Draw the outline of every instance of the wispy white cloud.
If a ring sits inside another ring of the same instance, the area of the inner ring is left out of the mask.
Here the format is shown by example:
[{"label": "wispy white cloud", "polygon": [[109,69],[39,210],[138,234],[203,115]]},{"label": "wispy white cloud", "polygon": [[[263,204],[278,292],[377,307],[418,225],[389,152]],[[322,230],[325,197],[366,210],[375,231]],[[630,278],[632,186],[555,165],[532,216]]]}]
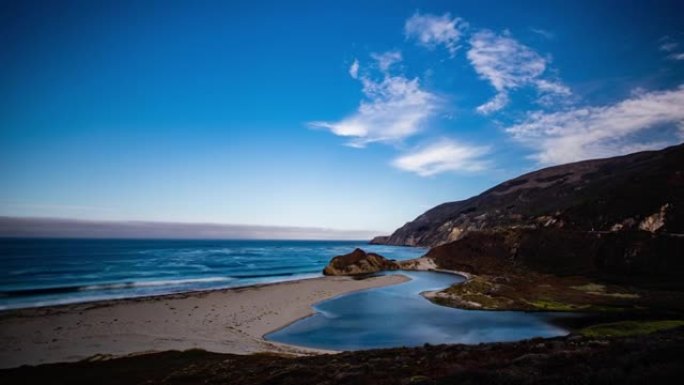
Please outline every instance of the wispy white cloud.
[{"label": "wispy white cloud", "polygon": [[434,175],[445,172],[469,172],[482,171],[488,167],[488,162],[481,158],[489,152],[489,147],[483,146],[473,146],[461,143],[448,139],[441,139],[441,140],[407,153],[395,159],[391,164],[395,167],[402,170],[412,172],[424,177]]},{"label": "wispy white cloud", "polygon": [[340,121],[333,122],[319,121],[310,123],[310,127],[327,129],[335,135],[352,138],[347,144],[353,147],[364,147],[368,144],[375,142],[396,143],[421,131],[427,121],[438,109],[440,102],[438,97],[422,88],[417,78],[410,79],[401,75],[393,75],[389,72],[391,65],[401,59],[401,55],[395,52],[374,55],[382,74],[379,79],[374,79],[369,76],[361,75],[358,66],[350,68],[350,75],[357,77],[362,84],[365,98],[360,104],[356,112]]},{"label": "wispy white cloud", "polygon": [[554,33],[544,29],[540,28],[530,28],[530,31],[548,40],[552,40],[556,37]]},{"label": "wispy white cloud", "polygon": [[487,102],[477,107],[477,111],[482,114],[487,115],[494,112],[502,109],[509,103],[510,99],[507,92],[499,92],[491,99]]},{"label": "wispy white cloud", "polygon": [[671,59],[678,60],[684,60],[684,52],[680,53],[674,53],[669,56]]},{"label": "wispy white cloud", "polygon": [[377,64],[379,69],[383,72],[388,72],[391,66],[402,61],[402,55],[400,51],[389,51],[382,53],[371,53],[371,57],[375,60]]},{"label": "wispy white cloud", "polygon": [[547,69],[549,60],[511,37],[507,33],[500,35],[488,30],[483,30],[474,34],[470,40],[470,48],[467,53],[468,59],[480,77],[490,82],[498,94],[493,99],[477,108],[478,113],[488,114],[499,110],[505,107],[509,100],[509,91],[526,86],[533,86],[548,104],[548,96],[569,96],[571,93],[570,89],[559,81],[551,80],[543,76]]},{"label": "wispy white cloud", "polygon": [[453,19],[449,13],[440,16],[429,14],[424,14],[416,13],[405,22],[404,32],[406,37],[416,39],[418,43],[429,48],[433,48],[439,45],[444,45],[452,56],[455,54],[458,48],[458,42],[464,29],[467,28],[467,23],[462,19],[454,16]]},{"label": "wispy white cloud", "polygon": [[0,216],[0,237],[37,237],[60,238],[82,238],[167,239],[303,239],[307,240],[316,239],[328,240],[333,239],[369,239],[373,236],[378,234],[378,231],[359,230],[345,230],[309,227],[266,226],[201,223],[153,222],[143,221],[113,221],[28,217],[12,217]]},{"label": "wispy white cloud", "polygon": [[349,75],[354,79],[358,79],[359,63],[357,59],[356,58],[349,68]]},{"label": "wispy white cloud", "polygon": [[[576,108],[552,113],[536,112],[530,113],[524,121],[505,129],[516,140],[530,147],[535,151],[532,158],[544,165],[558,164],[586,159],[619,155],[635,151],[660,148],[683,140],[682,131],[684,123],[684,85],[674,90],[633,93],[631,97],[612,105],[605,106]],[[645,141],[641,140],[645,133],[652,139]],[[679,132],[670,128],[679,127]]]},{"label": "wispy white cloud", "polygon": [[675,41],[672,37],[668,36],[664,36],[658,41],[660,42],[659,49],[661,51],[668,53],[667,58],[675,60],[684,60],[684,52],[681,51],[679,42]]},{"label": "wispy white cloud", "polygon": [[669,41],[667,42],[665,42],[660,45],[659,48],[661,51],[670,52],[671,52],[678,48],[679,44],[675,42]]}]

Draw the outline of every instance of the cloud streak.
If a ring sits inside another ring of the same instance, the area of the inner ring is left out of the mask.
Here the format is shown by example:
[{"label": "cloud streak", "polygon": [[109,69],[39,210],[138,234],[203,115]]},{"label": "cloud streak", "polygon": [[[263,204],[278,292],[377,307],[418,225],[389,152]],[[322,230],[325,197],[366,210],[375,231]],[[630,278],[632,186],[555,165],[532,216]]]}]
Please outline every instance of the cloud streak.
[{"label": "cloud streak", "polygon": [[547,30],[540,28],[530,28],[530,31],[542,37],[547,40],[551,40],[555,39],[555,34]]},{"label": "cloud streak", "polygon": [[388,72],[391,66],[402,61],[402,56],[400,51],[388,51],[383,53],[372,53],[371,56],[377,63],[379,69],[384,73]]},{"label": "cloud streak", "polygon": [[[505,131],[511,135],[513,139],[531,148],[536,152],[531,157],[543,165],[550,165],[577,161],[585,159],[620,155],[636,151],[660,148],[681,142],[684,138],[684,85],[676,89],[665,91],[642,92],[620,102],[607,106],[575,108],[558,112],[548,113],[538,111],[529,114],[524,121],[506,128]],[[644,141],[643,136],[648,133],[651,139]]]},{"label": "cloud streak", "polygon": [[348,71],[350,76],[354,79],[358,79],[359,63],[357,59],[355,59],[353,63],[351,65]]},{"label": "cloud streak", "polygon": [[477,74],[483,79],[489,81],[497,93],[494,98],[478,107],[477,111],[483,114],[489,114],[504,108],[509,103],[509,93],[513,90],[528,86],[535,88],[542,98],[541,102],[550,103],[549,95],[568,96],[572,93],[569,88],[561,83],[544,77],[549,61],[530,48],[520,43],[507,34],[500,35],[488,30],[483,30],[474,34],[470,39],[470,47],[467,53],[467,57]]},{"label": "cloud streak", "polygon": [[401,75],[392,75],[389,71],[391,66],[401,60],[401,54],[395,51],[391,51],[386,53],[373,55],[382,74],[378,80],[359,73],[358,61],[349,70],[351,76],[358,79],[362,84],[362,90],[365,98],[360,104],[356,112],[341,120],[332,122],[324,121],[309,122],[310,127],[327,129],[332,133],[339,136],[350,138],[349,146],[361,148],[373,142],[397,143],[420,132],[429,118],[438,110],[440,102],[438,97],[422,88],[417,78],[410,79]]},{"label": "cloud streak", "polygon": [[453,57],[458,49],[458,42],[461,37],[463,29],[467,28],[467,24],[463,19],[456,17],[452,18],[449,13],[440,16],[416,13],[405,22],[404,30],[406,38],[415,39],[421,45],[433,49],[440,45],[444,45]]},{"label": "cloud streak", "polygon": [[670,59],[677,60],[677,61],[684,60],[684,53],[680,49],[680,44],[672,39],[670,36],[665,36],[660,39],[661,43],[658,50],[668,53],[667,57]]},{"label": "cloud streak", "polygon": [[677,60],[679,61],[684,60],[684,52],[680,53],[675,53],[670,55],[669,57],[672,59]]},{"label": "cloud streak", "polygon": [[442,139],[438,141],[405,154],[395,159],[392,163],[393,166],[401,170],[412,172],[424,177],[430,176],[446,172],[472,172],[481,171],[487,168],[488,162],[481,158],[489,152],[489,147],[483,146],[472,146],[464,144],[448,139]]},{"label": "cloud streak", "polygon": [[219,224],[134,221],[97,221],[51,218],[34,218],[0,217],[0,237],[9,237],[32,238],[38,237],[59,238],[114,238],[137,239],[302,239],[306,240],[369,239],[379,232],[360,230],[343,230],[320,228]]}]

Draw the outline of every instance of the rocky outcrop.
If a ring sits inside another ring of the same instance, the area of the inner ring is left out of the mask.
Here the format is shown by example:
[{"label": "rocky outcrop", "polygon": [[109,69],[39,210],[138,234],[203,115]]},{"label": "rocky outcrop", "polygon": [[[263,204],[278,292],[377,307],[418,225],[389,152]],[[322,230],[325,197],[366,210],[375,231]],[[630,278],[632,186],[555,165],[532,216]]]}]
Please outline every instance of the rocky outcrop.
[{"label": "rocky outcrop", "polygon": [[654,234],[643,231],[619,232],[614,233],[574,232],[555,229],[510,229],[493,231],[473,231],[457,241],[433,248],[423,257],[433,260],[438,268],[480,274],[508,275],[514,272],[535,272],[560,276],[580,276],[611,280],[621,280],[635,283],[648,281],[655,282],[660,286],[679,287],[684,288],[680,278],[684,273],[684,236],[668,234]]},{"label": "rocky outcrop", "polygon": [[668,210],[670,207],[669,203],[662,206],[658,212],[646,217],[639,225],[639,229],[645,231],[649,232],[654,233],[662,229],[665,225],[666,218]]},{"label": "rocky outcrop", "polygon": [[436,246],[459,240],[470,232],[482,230],[522,229],[557,229],[575,232],[620,232],[637,230],[666,233],[684,233],[684,144],[657,151],[648,151],[618,157],[585,161],[542,169],[505,182],[469,199],[441,204],[423,214],[394,232],[384,243],[394,245],[423,246]]},{"label": "rocky outcrop", "polygon": [[394,260],[389,260],[380,255],[373,253],[367,253],[363,250],[358,248],[348,254],[334,257],[324,269],[323,274],[328,276],[351,275],[356,275],[373,273],[385,270],[396,270],[401,267]]},{"label": "rocky outcrop", "polygon": [[424,257],[412,259],[398,262],[402,270],[407,270],[428,271],[437,269],[437,265],[436,265],[434,260],[430,258]]},{"label": "rocky outcrop", "polygon": [[384,235],[386,236],[377,236],[372,239],[369,243],[369,244],[374,245],[380,245],[387,244],[389,240],[390,236],[388,235]]}]

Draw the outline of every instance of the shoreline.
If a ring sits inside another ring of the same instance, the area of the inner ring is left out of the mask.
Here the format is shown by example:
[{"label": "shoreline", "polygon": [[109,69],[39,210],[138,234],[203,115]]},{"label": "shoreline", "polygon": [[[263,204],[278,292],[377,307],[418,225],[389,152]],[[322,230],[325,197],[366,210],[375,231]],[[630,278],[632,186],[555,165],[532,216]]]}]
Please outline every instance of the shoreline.
[{"label": "shoreline", "polygon": [[406,282],[410,278],[400,275],[369,277],[361,280],[350,277],[320,277],[228,288],[60,305],[6,310],[0,311],[0,368],[9,368],[24,365],[104,359],[159,351],[197,349],[220,353],[248,354],[253,353],[268,353],[302,355],[333,353],[325,350],[298,347],[265,340],[263,336],[315,313],[312,305],[328,299],[362,290]]},{"label": "shoreline", "polygon": [[235,290],[247,288],[256,288],[264,286],[275,285],[290,282],[295,282],[304,280],[324,278],[325,276],[319,274],[315,276],[280,280],[258,283],[233,286],[211,288],[199,289],[192,289],[187,291],[163,293],[134,295],[126,297],[118,297],[95,299],[87,299],[82,301],[76,300],[73,302],[69,302],[49,304],[42,304],[34,306],[20,307],[13,308],[13,307],[0,309],[0,320],[3,314],[16,311],[24,311],[44,309],[48,308],[53,309],[57,309],[61,307],[80,306],[78,305],[112,304],[123,301],[130,301],[150,299],[158,297],[164,297],[183,296],[191,294],[199,294],[218,291],[231,290]]}]

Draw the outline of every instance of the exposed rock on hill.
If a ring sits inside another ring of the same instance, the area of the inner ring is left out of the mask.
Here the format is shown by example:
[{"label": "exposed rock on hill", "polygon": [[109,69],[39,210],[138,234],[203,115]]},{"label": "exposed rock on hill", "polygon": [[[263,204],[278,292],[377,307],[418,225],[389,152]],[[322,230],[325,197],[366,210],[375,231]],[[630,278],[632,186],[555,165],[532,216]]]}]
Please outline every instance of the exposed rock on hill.
[{"label": "exposed rock on hill", "polygon": [[385,243],[392,245],[436,246],[458,240],[470,231],[518,228],[546,228],[579,231],[615,232],[639,230],[655,233],[684,233],[684,144],[657,151],[648,151],[618,157],[585,161],[547,168],[512,179],[467,200],[445,203],[433,208],[394,232]]},{"label": "exposed rock on hill", "polygon": [[386,235],[387,236],[377,236],[372,239],[369,243],[370,244],[387,244],[389,240],[390,236]]},{"label": "exposed rock on hill", "polygon": [[367,253],[363,250],[358,248],[348,254],[334,257],[324,269],[322,274],[335,276],[340,275],[355,275],[372,273],[384,270],[395,270],[399,269],[399,265],[395,261],[387,259],[375,253]]}]

